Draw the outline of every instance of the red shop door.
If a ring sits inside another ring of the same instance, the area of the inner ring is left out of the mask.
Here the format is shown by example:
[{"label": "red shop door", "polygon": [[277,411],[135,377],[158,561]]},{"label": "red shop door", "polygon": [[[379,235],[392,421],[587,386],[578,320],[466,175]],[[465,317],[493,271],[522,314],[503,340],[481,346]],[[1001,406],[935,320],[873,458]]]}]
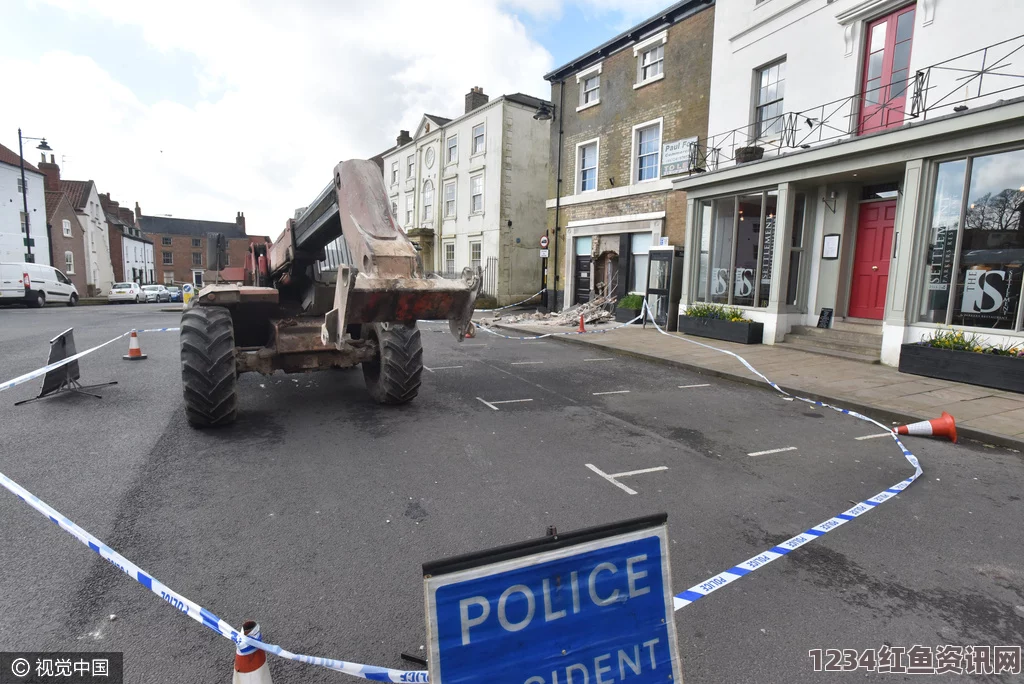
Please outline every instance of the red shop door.
[{"label": "red shop door", "polygon": [[892,242],[896,211],[896,200],[865,203],[860,206],[848,315],[852,317],[882,320],[884,313]]},{"label": "red shop door", "polygon": [[862,96],[858,132],[864,134],[903,124],[907,95],[912,77],[909,71],[915,12],[915,5],[910,5],[867,24],[866,31],[866,48],[862,80]]}]

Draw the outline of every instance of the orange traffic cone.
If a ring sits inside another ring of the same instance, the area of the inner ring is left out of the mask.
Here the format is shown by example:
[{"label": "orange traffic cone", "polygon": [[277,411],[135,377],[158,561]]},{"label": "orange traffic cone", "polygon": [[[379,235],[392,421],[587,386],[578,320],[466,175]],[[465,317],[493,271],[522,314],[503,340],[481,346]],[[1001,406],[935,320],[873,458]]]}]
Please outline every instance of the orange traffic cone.
[{"label": "orange traffic cone", "polygon": [[900,426],[894,430],[897,434],[904,435],[944,436],[950,438],[953,443],[957,443],[957,434],[955,420],[952,415],[944,411],[939,418]]},{"label": "orange traffic cone", "polygon": [[585,328],[584,321],[584,316],[582,313],[580,316],[580,320],[579,327],[577,331],[579,333],[583,333],[587,332]]},{"label": "orange traffic cone", "polygon": [[[267,663],[266,653],[264,651],[248,645],[237,644],[232,684],[273,684]],[[246,621],[243,625],[243,632],[250,638],[261,641],[261,634],[259,624],[254,621]]]},{"label": "orange traffic cone", "polygon": [[126,360],[143,360],[149,357],[142,353],[137,333],[137,331],[133,329],[131,332],[128,354],[122,357]]}]

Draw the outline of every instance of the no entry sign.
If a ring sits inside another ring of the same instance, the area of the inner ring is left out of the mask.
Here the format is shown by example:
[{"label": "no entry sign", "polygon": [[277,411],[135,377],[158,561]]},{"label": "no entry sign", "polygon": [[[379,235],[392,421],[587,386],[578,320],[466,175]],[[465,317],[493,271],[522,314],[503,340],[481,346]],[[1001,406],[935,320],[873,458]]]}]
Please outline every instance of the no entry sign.
[{"label": "no entry sign", "polygon": [[546,249],[549,245],[549,240],[548,236],[545,235],[540,237],[540,246],[542,249]]},{"label": "no entry sign", "polygon": [[639,684],[682,680],[673,617],[665,514],[663,514],[519,544],[424,565],[431,684],[493,683],[498,684],[609,684],[622,681]]}]

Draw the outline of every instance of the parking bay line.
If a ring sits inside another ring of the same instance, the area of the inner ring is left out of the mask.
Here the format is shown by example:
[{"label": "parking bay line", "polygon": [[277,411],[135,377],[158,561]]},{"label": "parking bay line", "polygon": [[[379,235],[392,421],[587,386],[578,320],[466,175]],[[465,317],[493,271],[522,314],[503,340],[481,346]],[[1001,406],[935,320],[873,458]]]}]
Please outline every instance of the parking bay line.
[{"label": "parking bay line", "polygon": [[496,401],[490,402],[480,397],[475,397],[482,403],[496,411],[500,410],[495,404],[521,403],[528,402],[532,402],[534,399],[524,399],[508,400]]},{"label": "parking bay line", "polygon": [[686,385],[678,386],[678,388],[695,388],[706,387],[710,386],[710,383],[706,383],[704,384],[698,384]]},{"label": "parking bay line", "polygon": [[545,362],[541,361],[527,361],[525,362],[513,362],[509,365],[529,365],[542,364]]},{"label": "parking bay line", "polygon": [[759,456],[790,451],[797,450],[797,447],[790,446],[792,447],[787,447],[767,450],[755,452],[748,453],[747,456]]},{"label": "parking bay line", "polygon": [[424,365],[423,368],[428,371],[433,373],[438,370],[457,369],[464,367],[460,365],[456,366],[437,367],[431,368]]},{"label": "parking bay line", "polygon": [[631,390],[620,390],[618,391],[596,392],[592,393],[593,396],[604,395],[616,394],[629,393]]},{"label": "parking bay line", "polygon": [[612,358],[586,358],[582,360],[586,362],[605,361],[610,361],[615,360]]},{"label": "parking bay line", "polygon": [[636,495],[637,492],[619,481],[615,478],[666,470],[669,468],[662,466],[613,474],[606,473],[591,463],[586,463],[585,466],[622,490],[631,495]]},{"label": "parking bay line", "polygon": [[863,436],[858,437],[854,438],[859,441],[878,438],[883,437],[891,437],[893,433],[880,433]]}]

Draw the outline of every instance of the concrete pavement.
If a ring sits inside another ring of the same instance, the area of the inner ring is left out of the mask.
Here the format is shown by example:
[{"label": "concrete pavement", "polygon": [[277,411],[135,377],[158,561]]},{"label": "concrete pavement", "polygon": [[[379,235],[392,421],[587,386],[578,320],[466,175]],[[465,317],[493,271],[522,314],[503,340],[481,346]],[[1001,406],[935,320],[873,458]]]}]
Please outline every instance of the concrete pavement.
[{"label": "concrete pavement", "polygon": [[[734,380],[764,386],[764,382],[729,355],[687,343],[689,339],[739,354],[770,379],[788,391],[869,414],[877,418],[900,424],[935,418],[944,410],[955,416],[960,437],[1024,450],[1024,394],[1016,393],[901,373],[897,369],[772,345],[746,345],[670,333],[677,340],[660,333],[651,326],[634,325],[612,330],[614,323],[587,327],[593,331],[606,330],[603,334],[554,337],[569,343],[593,346]],[[512,334],[534,335],[570,329],[534,324],[502,324],[499,319],[495,326]]]}]

